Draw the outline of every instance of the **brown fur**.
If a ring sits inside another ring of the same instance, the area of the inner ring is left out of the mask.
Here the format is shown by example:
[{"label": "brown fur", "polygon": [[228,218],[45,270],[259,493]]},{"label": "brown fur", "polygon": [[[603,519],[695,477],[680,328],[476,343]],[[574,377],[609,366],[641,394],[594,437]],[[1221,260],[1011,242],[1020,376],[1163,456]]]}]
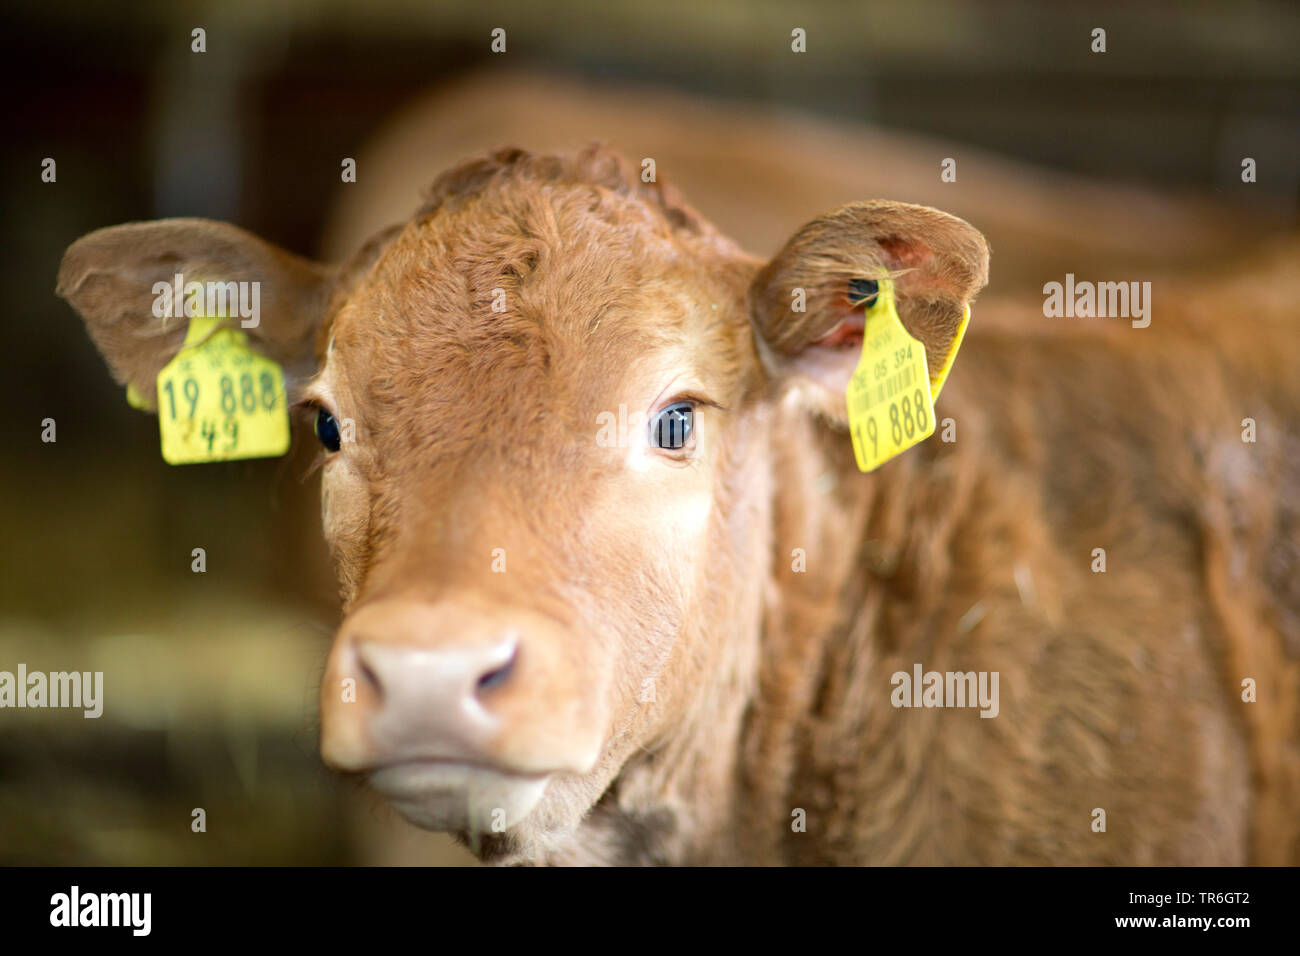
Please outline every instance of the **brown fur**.
[{"label": "brown fur", "polygon": [[[930,209],[887,203],[857,204],[809,224],[766,266],[741,253],[665,187],[644,184],[613,155],[594,148],[568,160],[503,150],[446,174],[416,217],[331,274],[287,266],[299,287],[294,322],[315,322],[321,372],[307,396],[357,420],[358,441],[325,465],[324,517],[348,610],[325,686],[343,674],[339,650],[375,608],[442,608],[448,621],[530,621],[520,672],[491,699],[505,726],[484,757],[507,766],[543,754],[559,763],[596,727],[601,753],[589,770],[557,774],[531,817],[505,834],[476,837],[485,859],[563,863],[1294,863],[1298,857],[1300,660],[1300,478],[1294,248],[1234,273],[1155,283],[1152,327],[1135,331],[1120,320],[1050,320],[1003,305],[985,331],[977,314],[937,412],[956,421],[957,442],[932,439],[868,476],[856,472],[835,384],[856,355],[815,345],[849,313],[839,298],[849,278],[889,273],[898,279],[900,316],[936,360],[987,274],[987,250],[973,227]],[[101,331],[121,319],[121,290],[87,274],[138,284],[174,270],[174,233],[92,234],[71,249],[59,279],[120,376],[145,384],[179,343],[125,357],[133,342]],[[698,410],[699,450],[689,462],[647,461],[595,443],[597,413],[650,405],[667,379],[715,404]],[[928,670],[999,671],[1001,714],[982,720],[973,709],[894,709],[889,675],[917,663]],[[366,749],[364,729],[322,692],[341,765]],[[462,639],[476,624],[393,638],[431,645]],[[790,313],[790,289],[808,289],[808,313]],[[1241,702],[1242,678],[1258,680],[1258,703]],[[1258,443],[1240,441],[1242,418],[1258,421]],[[506,575],[489,570],[495,547],[510,556]],[[1107,573],[1089,570],[1095,547],[1107,549]],[[1093,808],[1107,810],[1107,832],[1091,831]],[[508,311],[492,312],[495,289],[505,290]],[[806,573],[792,568],[793,549],[807,553]]]}]

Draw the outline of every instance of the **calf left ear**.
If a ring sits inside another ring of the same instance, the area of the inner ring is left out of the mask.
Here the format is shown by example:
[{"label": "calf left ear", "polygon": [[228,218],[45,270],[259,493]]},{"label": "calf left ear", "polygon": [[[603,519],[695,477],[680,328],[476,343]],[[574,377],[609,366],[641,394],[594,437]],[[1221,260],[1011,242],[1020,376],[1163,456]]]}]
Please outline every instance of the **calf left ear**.
[{"label": "calf left ear", "polygon": [[188,319],[154,314],[159,287],[170,287],[178,273],[186,280],[257,283],[261,316],[248,335],[256,350],[280,363],[292,380],[314,372],[313,339],[323,317],[335,270],[304,260],[229,224],[201,219],[167,219],[102,228],[81,238],[66,251],[59,272],[56,291],[80,313],[93,340],[120,384],[132,386],[145,408],[156,409],[156,376],[179,352],[186,335]]},{"label": "calf left ear", "polygon": [[982,235],[967,222],[929,207],[886,201],[852,203],[801,228],[757,275],[750,288],[750,312],[760,339],[760,351],[770,372],[789,388],[797,388],[811,407],[839,426],[847,426],[846,389],[861,354],[864,315],[861,300],[850,292],[855,281],[892,278],[898,314],[907,331],[924,345],[932,384],[937,387],[964,326],[968,305],[987,281],[989,248]]}]

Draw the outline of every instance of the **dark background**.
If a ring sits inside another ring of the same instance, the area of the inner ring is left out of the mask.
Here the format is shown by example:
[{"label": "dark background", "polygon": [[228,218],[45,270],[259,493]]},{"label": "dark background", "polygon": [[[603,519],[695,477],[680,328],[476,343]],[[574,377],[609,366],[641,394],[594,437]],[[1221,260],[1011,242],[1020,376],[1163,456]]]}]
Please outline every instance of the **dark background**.
[{"label": "dark background", "polygon": [[[282,460],[171,468],[160,460],[156,422],[128,407],[71,309],[52,292],[62,251],[84,232],[123,221],[180,215],[228,219],[302,254],[319,254],[330,212],[341,198],[338,157],[355,155],[395,109],[468,72],[505,68],[556,72],[585,85],[634,80],[697,95],[801,111],[847,127],[867,123],[960,141],[1057,170],[1215,203],[1265,232],[1294,229],[1300,210],[1300,10],[1293,2],[985,2],[819,3],[658,0],[653,3],[380,3],[7,3],[0,22],[6,77],[1,207],[4,224],[0,468],[0,668],[106,670],[108,709],[98,722],[66,712],[0,711],[0,863],[301,863],[411,859],[375,848],[388,825],[382,811],[322,770],[315,753],[315,686],[337,611],[319,537],[315,480],[304,483],[302,452]],[[1259,183],[1242,188],[1240,156],[1258,159]],[[790,29],[808,30],[808,54],[789,56]],[[488,33],[506,27],[509,53],[493,57]],[[1108,53],[1089,52],[1092,27],[1107,28]],[[190,833],[191,808],[207,809],[208,833]],[[190,572],[191,548],[207,549],[207,574]],[[189,52],[193,27],[206,28],[208,53]],[[41,183],[41,160],[56,158],[58,183]],[[56,419],[58,442],[42,443],[40,422]]]}]

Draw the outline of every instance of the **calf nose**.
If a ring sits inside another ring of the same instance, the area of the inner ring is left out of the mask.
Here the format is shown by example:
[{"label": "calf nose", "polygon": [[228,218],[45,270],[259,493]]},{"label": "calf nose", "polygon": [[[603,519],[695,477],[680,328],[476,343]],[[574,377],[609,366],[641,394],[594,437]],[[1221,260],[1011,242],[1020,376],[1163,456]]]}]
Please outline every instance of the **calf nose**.
[{"label": "calf nose", "polygon": [[[492,699],[508,688],[516,668],[519,641],[511,634],[463,636],[455,643],[432,644],[430,633],[436,634],[439,622],[423,614],[362,613],[338,638],[322,693],[322,748],[326,761],[344,770],[364,770],[391,763],[419,760],[443,760],[474,763],[483,761],[488,745],[500,727],[500,716],[491,712]],[[328,698],[329,684],[346,690],[335,701]],[[423,633],[425,643],[409,643]]]},{"label": "calf nose", "polygon": [[344,623],[332,649],[321,683],[321,754],[327,764],[344,771],[370,771],[414,762],[448,762],[519,774],[588,771],[599,753],[606,723],[601,693],[603,675],[565,629],[543,615],[483,600],[430,603],[392,598],[357,608]]},{"label": "calf nose", "polygon": [[366,681],[378,702],[371,723],[371,733],[381,747],[404,759],[433,758],[471,760],[478,755],[500,722],[485,705],[484,698],[511,678],[519,645],[512,636],[473,646],[428,649],[398,646],[362,639],[354,643],[359,676]]}]

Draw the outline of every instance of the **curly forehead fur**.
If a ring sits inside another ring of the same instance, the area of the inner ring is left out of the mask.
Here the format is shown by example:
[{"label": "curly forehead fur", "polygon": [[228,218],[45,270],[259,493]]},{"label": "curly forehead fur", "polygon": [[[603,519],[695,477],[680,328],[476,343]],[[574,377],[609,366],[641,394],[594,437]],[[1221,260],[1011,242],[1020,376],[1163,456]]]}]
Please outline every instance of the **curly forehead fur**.
[{"label": "curly forehead fur", "polygon": [[[434,434],[411,431],[405,436],[418,447],[435,441],[442,455],[491,446],[494,434],[514,445],[548,419],[581,415],[584,422],[591,418],[589,402],[601,383],[616,382],[633,359],[686,342],[723,358],[720,371],[736,370],[740,363],[725,360],[743,346],[748,333],[736,300],[746,278],[740,251],[717,233],[667,185],[643,182],[616,153],[593,146],[572,157],[537,156],[511,148],[468,162],[438,178],[412,220],[359,255],[370,267],[335,303],[337,311],[321,338],[362,358],[371,374],[368,399],[386,407],[419,408],[454,427]],[[698,276],[702,268],[715,276],[712,289],[680,281],[684,275]],[[519,429],[501,428],[499,418],[504,406]],[[394,422],[372,421],[377,442]],[[437,415],[454,407],[456,417]]]}]

